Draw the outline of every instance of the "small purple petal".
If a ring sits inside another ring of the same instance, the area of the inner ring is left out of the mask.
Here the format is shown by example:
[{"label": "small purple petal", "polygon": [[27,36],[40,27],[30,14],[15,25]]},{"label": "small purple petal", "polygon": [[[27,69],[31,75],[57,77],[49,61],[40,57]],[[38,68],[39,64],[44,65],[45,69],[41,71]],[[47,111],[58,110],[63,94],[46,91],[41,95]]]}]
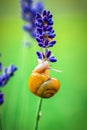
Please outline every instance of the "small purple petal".
[{"label": "small purple petal", "polygon": [[8,68],[7,73],[9,76],[13,76],[14,75],[14,71],[18,70],[17,69],[17,67],[15,67],[12,63]]},{"label": "small purple petal", "polygon": [[40,14],[41,13],[36,13],[36,19],[41,18],[42,18]]},{"label": "small purple petal", "polygon": [[53,21],[49,21],[48,24],[49,25],[53,25]]},{"label": "small purple petal", "polygon": [[1,75],[1,80],[0,85],[1,87],[5,86],[8,80],[7,76],[4,72],[2,76]]},{"label": "small purple petal", "polygon": [[52,14],[51,14],[47,17],[52,18]]},{"label": "small purple petal", "polygon": [[43,29],[43,31],[47,31],[47,27],[44,26]]},{"label": "small purple petal", "polygon": [[44,47],[42,43],[38,43],[38,44],[40,47]]},{"label": "small purple petal", "polygon": [[13,72],[17,70],[17,66],[16,68],[12,63],[12,70]]},{"label": "small purple petal", "polygon": [[38,27],[42,27],[42,23],[38,22],[36,22],[36,26]]},{"label": "small purple petal", "polygon": [[46,14],[46,10],[43,11],[43,16],[47,15]]},{"label": "small purple petal", "polygon": [[47,11],[47,15],[49,16],[50,15],[50,11]]},{"label": "small purple petal", "polygon": [[49,58],[51,54],[51,50],[50,52],[47,48],[46,51],[46,57]]},{"label": "small purple petal", "polygon": [[8,68],[5,68],[4,71],[5,77],[6,75],[7,81],[10,77],[10,75],[8,73]]},{"label": "small purple petal", "polygon": [[41,59],[45,59],[45,56],[43,52],[42,53],[43,58]]},{"label": "small purple petal", "polygon": [[42,59],[42,54],[40,52],[36,52],[36,53],[38,57],[38,59]]},{"label": "small purple petal", "polygon": [[37,37],[37,39],[36,37],[37,42],[42,42],[42,39],[41,39]]},{"label": "small purple petal", "polygon": [[54,33],[54,30],[51,30],[51,33]]},{"label": "small purple petal", "polygon": [[57,35],[55,34],[49,34],[49,36],[48,34],[49,38],[53,38]]},{"label": "small purple petal", "polygon": [[42,33],[42,29],[38,27],[37,30],[41,35]]},{"label": "small purple petal", "polygon": [[46,16],[43,18],[44,22],[47,22],[48,20],[48,18]]},{"label": "small purple petal", "polygon": [[50,56],[49,59],[50,62],[56,62],[57,60],[54,56]]},{"label": "small purple petal", "polygon": [[53,47],[56,42],[57,41],[51,41],[50,43],[49,41],[48,47]]},{"label": "small purple petal", "polygon": [[41,35],[38,37],[43,40],[43,36]]},{"label": "small purple petal", "polygon": [[52,30],[52,26],[48,26],[47,31],[51,31]]},{"label": "small purple petal", "polygon": [[42,18],[38,18],[38,20],[37,18],[38,22],[42,23]]},{"label": "small purple petal", "polygon": [[46,39],[44,44],[46,48],[48,45],[48,39]]},{"label": "small purple petal", "polygon": [[52,18],[48,18],[48,23],[51,22],[52,22]]}]

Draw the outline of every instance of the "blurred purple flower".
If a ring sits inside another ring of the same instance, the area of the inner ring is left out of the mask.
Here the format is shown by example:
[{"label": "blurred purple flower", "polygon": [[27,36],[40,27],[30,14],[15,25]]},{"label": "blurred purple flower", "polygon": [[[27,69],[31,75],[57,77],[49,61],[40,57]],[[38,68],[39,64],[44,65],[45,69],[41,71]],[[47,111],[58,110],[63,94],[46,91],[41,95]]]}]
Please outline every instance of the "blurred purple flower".
[{"label": "blurred purple flower", "polygon": [[4,95],[0,90],[0,105],[2,105],[4,101]]},{"label": "blurred purple flower", "polygon": [[0,71],[2,71],[2,63],[0,61]]},{"label": "blurred purple flower", "polygon": [[[14,64],[9,64],[11,65],[7,68],[6,68],[3,67],[1,61],[0,64],[0,88],[4,87],[8,82],[10,79],[14,74],[14,73],[17,69],[18,68],[13,65]],[[4,100],[4,95],[1,91],[0,89],[0,105],[3,104]],[[2,69],[4,68],[4,70]]]},{"label": "blurred purple flower", "polygon": [[5,68],[3,72],[0,76],[0,87],[1,87],[5,86],[10,78],[11,77],[15,74],[13,73],[17,70],[17,66],[16,68],[12,63],[8,68]]},{"label": "blurred purple flower", "polygon": [[42,3],[40,2],[33,3],[33,1],[31,0],[20,0],[21,8],[22,19],[25,21],[26,21],[27,25],[26,23],[23,27],[24,31],[28,32],[34,39],[36,35],[35,30],[36,29],[35,20],[36,12],[37,12],[41,13],[43,9],[44,8]]},{"label": "blurred purple flower", "polygon": [[53,47],[56,43],[56,41],[52,39],[56,36],[54,33],[54,31],[52,25],[53,25],[52,14],[51,15],[50,11],[47,11],[45,10],[41,13],[43,14],[37,13],[36,16],[36,22],[35,20],[36,26],[36,39],[38,43],[38,46],[45,49],[45,53],[41,52],[38,52],[36,53],[39,59],[47,60],[51,62],[56,62],[57,60],[52,54],[51,56],[51,51],[48,50],[49,47]]}]

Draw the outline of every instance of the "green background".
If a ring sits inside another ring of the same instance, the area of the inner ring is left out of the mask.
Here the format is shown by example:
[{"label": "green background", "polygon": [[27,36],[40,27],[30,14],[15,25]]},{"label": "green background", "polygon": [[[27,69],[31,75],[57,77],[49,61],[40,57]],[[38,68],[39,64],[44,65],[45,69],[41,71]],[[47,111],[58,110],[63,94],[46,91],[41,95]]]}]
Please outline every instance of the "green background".
[{"label": "green background", "polygon": [[[81,0],[77,1],[73,1],[63,0],[60,1],[56,0],[42,0],[43,4],[44,2],[45,9],[50,10],[53,15],[55,34],[56,32],[56,38],[57,44],[51,49],[53,53],[59,61],[51,66],[57,69],[63,70],[63,73],[58,73],[53,71],[49,72],[52,77],[56,77],[60,81],[61,85],[60,91],[52,98],[43,100],[42,109],[42,117],[41,117],[38,130],[87,130],[87,80],[87,75],[86,70],[87,64],[86,57],[87,59],[86,40],[86,31],[87,15],[86,2]],[[34,130],[34,127],[36,116],[37,107],[39,98],[30,93],[28,89],[28,78],[34,68],[37,64],[37,58],[35,54],[38,49],[37,42],[27,35],[27,38],[30,43],[32,43],[31,47],[27,47],[23,45],[24,39],[25,41],[24,35],[25,35],[22,29],[22,26],[24,23],[21,18],[21,13],[20,5],[19,1],[13,0],[0,0],[0,51],[2,54],[1,60],[4,66],[9,66],[10,63],[12,63],[18,67],[18,70],[15,75],[2,90],[5,95],[5,100],[4,104],[0,107],[2,115],[2,122],[3,130]]]}]

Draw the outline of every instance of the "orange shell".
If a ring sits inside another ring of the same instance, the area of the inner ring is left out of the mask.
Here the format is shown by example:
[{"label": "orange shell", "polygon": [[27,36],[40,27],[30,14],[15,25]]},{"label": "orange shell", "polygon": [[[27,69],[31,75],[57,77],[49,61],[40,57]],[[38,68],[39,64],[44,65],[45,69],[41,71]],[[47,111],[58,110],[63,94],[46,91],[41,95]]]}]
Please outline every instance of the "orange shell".
[{"label": "orange shell", "polygon": [[[55,93],[56,95],[56,93],[59,89],[60,88],[60,84],[58,80],[54,78],[50,78],[49,75],[49,71],[46,67],[45,69],[46,65],[47,65],[48,66],[47,62],[46,64],[45,63],[43,67],[43,65],[39,65],[39,67],[37,66],[32,73],[29,78],[28,83],[29,90],[34,94],[42,98],[49,98],[53,96]],[[39,68],[41,69],[38,69]]]}]

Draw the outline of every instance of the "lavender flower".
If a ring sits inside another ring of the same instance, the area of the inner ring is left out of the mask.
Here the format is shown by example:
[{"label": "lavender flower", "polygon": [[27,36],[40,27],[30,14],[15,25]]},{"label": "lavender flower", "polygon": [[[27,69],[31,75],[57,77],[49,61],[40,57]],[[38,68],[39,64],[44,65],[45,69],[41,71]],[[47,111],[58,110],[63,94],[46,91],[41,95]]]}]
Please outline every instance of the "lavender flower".
[{"label": "lavender flower", "polygon": [[17,69],[17,67],[16,67],[12,64],[7,68],[5,68],[3,72],[0,76],[0,87],[2,87],[6,85],[9,80],[14,74],[14,73]]},{"label": "lavender flower", "polygon": [[22,0],[20,1],[22,12],[21,10],[22,16],[22,18],[25,22],[26,20],[27,25],[26,23],[23,27],[24,31],[28,32],[34,39],[36,35],[35,32],[35,27],[36,29],[35,20],[36,12],[37,12],[41,13],[43,9],[43,4],[41,2],[37,2],[33,4],[32,0]]},{"label": "lavender flower", "polygon": [[[13,65],[14,64],[10,64],[10,65],[8,68],[4,68],[3,66],[1,62],[0,63],[0,88],[4,87],[8,82],[10,79],[14,74],[14,73],[17,69],[18,68]],[[4,95],[1,91],[0,89],[0,105],[3,104],[4,100]],[[3,71],[3,67],[4,69]]]},{"label": "lavender flower", "polygon": [[45,10],[41,13],[43,14],[37,13],[36,16],[36,39],[38,43],[38,46],[45,49],[45,52],[36,52],[37,55],[39,59],[44,60],[44,61],[47,60],[51,62],[56,62],[57,60],[52,54],[51,56],[51,51],[47,49],[50,47],[53,47],[55,45],[56,41],[52,39],[56,36],[54,33],[53,26],[52,28],[53,23],[52,18],[52,14],[50,14],[50,11],[47,11]]}]

